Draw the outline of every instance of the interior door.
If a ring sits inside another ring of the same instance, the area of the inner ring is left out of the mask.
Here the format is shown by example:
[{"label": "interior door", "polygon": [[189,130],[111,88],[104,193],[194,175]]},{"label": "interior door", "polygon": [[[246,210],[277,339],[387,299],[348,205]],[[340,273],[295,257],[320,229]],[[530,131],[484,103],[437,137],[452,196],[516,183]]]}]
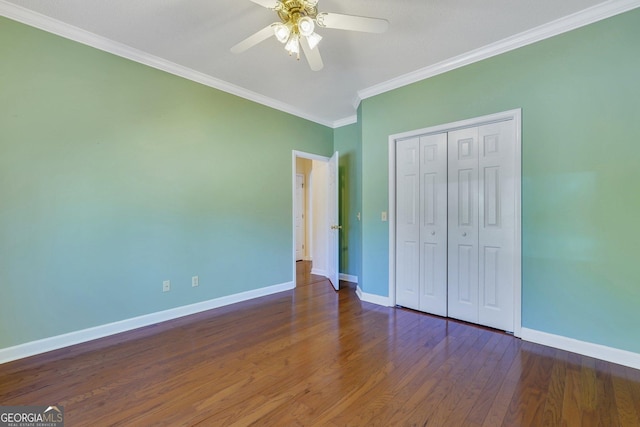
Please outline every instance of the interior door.
[{"label": "interior door", "polygon": [[449,317],[471,322],[478,323],[478,181],[478,128],[468,128],[450,132],[448,144],[448,300]]},{"label": "interior door", "polygon": [[339,216],[338,171],[339,152],[335,152],[328,163],[328,169],[327,206],[328,212],[327,216],[330,227],[329,231],[328,248],[328,277],[335,289],[339,290],[339,233],[342,227],[339,224],[338,220]]},{"label": "interior door", "polygon": [[305,234],[304,219],[304,175],[300,174],[296,174],[295,206],[295,230],[296,252],[296,261],[304,259],[304,238]]},{"label": "interior door", "polygon": [[512,120],[479,126],[479,248],[479,318],[478,323],[510,332],[514,330],[514,277],[515,251],[515,232],[516,224],[514,176],[515,172],[515,122]]},{"label": "interior door", "polygon": [[396,145],[396,181],[397,185],[396,202],[396,303],[401,306],[413,309],[420,309],[420,224],[419,220],[420,174],[420,141],[418,137],[399,141]]},{"label": "interior door", "polygon": [[432,135],[422,136],[419,141],[420,147],[420,186],[419,209],[420,227],[419,231],[420,253],[420,287],[419,310],[446,317],[448,313],[447,306],[447,133]]}]

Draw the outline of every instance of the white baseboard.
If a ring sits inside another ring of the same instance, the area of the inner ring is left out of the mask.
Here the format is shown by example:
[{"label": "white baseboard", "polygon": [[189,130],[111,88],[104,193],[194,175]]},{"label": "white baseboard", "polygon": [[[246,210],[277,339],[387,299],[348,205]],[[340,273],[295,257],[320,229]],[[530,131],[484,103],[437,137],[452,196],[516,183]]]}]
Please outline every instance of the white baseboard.
[{"label": "white baseboard", "polygon": [[628,351],[583,341],[522,327],[522,339],[524,340],[556,348],[591,357],[633,368],[640,369],[640,354]]},{"label": "white baseboard", "polygon": [[358,282],[358,278],[357,276],[341,273],[339,275],[339,279],[345,281],[357,284]]},{"label": "white baseboard", "polygon": [[294,289],[294,282],[284,283],[235,294],[145,315],[52,337],[26,343],[11,347],[0,349],[0,364],[70,346],[147,326],[228,305],[276,293]]},{"label": "white baseboard", "polygon": [[328,277],[327,271],[323,269],[317,269],[312,267],[311,272],[311,274],[318,275],[326,277]]},{"label": "white baseboard", "polygon": [[356,293],[360,300],[371,303],[387,307],[391,306],[390,305],[390,301],[388,297],[378,296],[380,295],[371,294],[363,292],[359,285],[357,286]]}]

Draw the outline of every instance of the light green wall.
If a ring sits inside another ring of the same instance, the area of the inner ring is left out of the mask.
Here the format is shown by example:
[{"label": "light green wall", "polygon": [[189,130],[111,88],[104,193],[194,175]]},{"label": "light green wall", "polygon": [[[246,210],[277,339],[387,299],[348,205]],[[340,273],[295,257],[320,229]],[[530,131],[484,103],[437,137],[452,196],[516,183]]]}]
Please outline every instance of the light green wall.
[{"label": "light green wall", "polygon": [[640,353],[638,334],[640,294],[640,228],[636,225],[640,204],[637,173],[640,157],[640,9],[435,77],[365,100],[362,105],[363,195],[362,266],[361,285],[366,293],[388,295],[388,224],[380,222],[380,213],[388,207],[388,135],[517,108],[523,109],[523,187],[522,191],[523,283],[523,326],[538,330]]},{"label": "light green wall", "polygon": [[359,160],[361,156],[361,147],[357,124],[353,124],[334,129],[334,149],[339,152],[339,181],[340,185],[339,192],[340,216],[339,221],[343,228],[340,234],[340,272],[355,276],[359,275],[358,261],[361,257],[360,250],[360,244],[361,224],[357,217],[358,212],[361,212],[361,189],[360,185],[361,167]]},{"label": "light green wall", "polygon": [[[0,22],[0,348],[257,288],[292,281],[291,151],[296,150],[330,156],[334,130],[2,18]],[[162,280],[172,281],[172,291],[162,294]],[[200,275],[200,288],[191,288],[191,275]]]}]

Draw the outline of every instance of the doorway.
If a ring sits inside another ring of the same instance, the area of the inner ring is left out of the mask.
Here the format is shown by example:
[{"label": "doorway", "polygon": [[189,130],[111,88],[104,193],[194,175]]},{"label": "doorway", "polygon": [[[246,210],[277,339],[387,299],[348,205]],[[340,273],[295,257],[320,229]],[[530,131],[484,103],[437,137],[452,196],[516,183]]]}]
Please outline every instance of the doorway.
[{"label": "doorway", "polygon": [[389,136],[389,205],[390,223],[389,296],[392,304],[506,330],[519,337],[521,326],[521,224],[520,215],[521,151],[520,132],[521,110],[505,112]]},{"label": "doorway", "polygon": [[339,290],[339,269],[338,248],[339,234],[341,227],[338,223],[338,187],[337,183],[338,159],[337,151],[331,158],[293,150],[292,162],[293,238],[293,269],[294,285],[297,284],[296,273],[297,269],[296,262],[312,262],[311,274],[318,275],[328,278],[335,289]]}]

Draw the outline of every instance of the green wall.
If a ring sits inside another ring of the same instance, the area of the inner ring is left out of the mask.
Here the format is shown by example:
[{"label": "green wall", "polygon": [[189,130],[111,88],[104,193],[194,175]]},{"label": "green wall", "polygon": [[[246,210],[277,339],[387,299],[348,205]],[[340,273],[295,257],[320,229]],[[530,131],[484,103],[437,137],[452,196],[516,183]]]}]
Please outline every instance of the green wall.
[{"label": "green wall", "polygon": [[365,100],[362,104],[363,198],[362,263],[361,286],[365,292],[384,296],[388,295],[388,223],[380,222],[380,212],[388,208],[388,135],[522,107],[523,186],[522,191],[523,284],[522,310],[524,327],[640,353],[638,334],[640,295],[640,227],[636,226],[640,204],[637,173],[640,157],[640,9],[619,16]]},{"label": "green wall", "polygon": [[[135,63],[0,17],[0,281],[0,348],[236,293],[292,281],[291,150],[297,150],[329,156],[333,148],[333,130],[166,73]],[[163,279],[171,279],[172,292],[161,293]],[[200,276],[200,287],[191,289],[191,275]]]},{"label": "green wall", "polygon": [[360,248],[361,223],[357,216],[361,209],[361,196],[360,177],[362,173],[361,168],[361,147],[357,124],[353,124],[334,129],[334,149],[339,152],[339,181],[340,185],[339,192],[340,215],[339,223],[344,227],[340,234],[340,272],[358,277],[359,273],[358,261],[361,257]]}]

